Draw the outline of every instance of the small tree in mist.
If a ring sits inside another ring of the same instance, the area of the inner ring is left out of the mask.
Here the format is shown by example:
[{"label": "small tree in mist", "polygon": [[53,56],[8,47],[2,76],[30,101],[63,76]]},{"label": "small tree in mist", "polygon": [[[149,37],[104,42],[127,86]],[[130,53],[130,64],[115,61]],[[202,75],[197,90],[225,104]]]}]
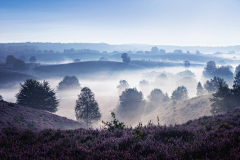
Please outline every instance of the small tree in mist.
[{"label": "small tree in mist", "polygon": [[63,80],[60,82],[59,81],[59,86],[58,84],[57,88],[59,91],[62,90],[79,89],[80,89],[80,84],[76,76],[65,76]]},{"label": "small tree in mist", "polygon": [[149,99],[151,103],[158,103],[162,101],[165,95],[164,94],[161,89],[154,89],[154,91],[153,89],[148,97],[148,99]]},{"label": "small tree in mist", "polygon": [[237,75],[237,74],[240,70],[240,63],[235,69],[235,75]]},{"label": "small tree in mist", "polygon": [[120,104],[119,112],[124,114],[122,115],[129,119],[133,119],[140,114],[144,113],[143,112],[144,107],[146,102],[145,101],[143,98],[142,92],[137,90],[136,88],[129,88],[122,92],[123,93],[119,96]]},{"label": "small tree in mist", "polygon": [[187,70],[190,66],[190,62],[186,61],[184,61],[184,65]]},{"label": "small tree in mist", "polygon": [[227,87],[228,87],[228,86],[224,80],[225,79],[223,79],[219,77],[214,76],[214,78],[210,80],[207,80],[205,84],[204,83],[204,88],[209,92],[207,93],[212,93],[217,91],[219,87],[219,84],[221,81],[222,85],[222,86]]},{"label": "small tree in mist", "polygon": [[92,123],[97,121],[100,120],[101,116],[99,109],[98,104],[95,100],[93,92],[87,87],[84,87],[81,91],[80,95],[77,96],[79,97],[77,101],[76,100],[75,114],[76,118],[79,122],[79,120],[83,120],[86,124],[87,127],[90,127],[88,126],[93,124]]},{"label": "small tree in mist", "polygon": [[37,61],[37,60],[35,56],[31,56],[29,60],[29,62],[34,63]]},{"label": "small tree in mist", "polygon": [[120,80],[119,83],[120,84],[116,87],[120,90],[118,90],[119,95],[122,94],[122,93],[125,89],[129,88],[129,85],[127,81],[125,80]]},{"label": "small tree in mist", "polygon": [[18,104],[36,109],[47,110],[45,111],[53,112],[53,113],[57,111],[57,107],[59,103],[59,101],[56,97],[55,94],[56,94],[54,90],[50,88],[49,84],[47,81],[43,81],[42,83],[36,80],[31,79],[27,79],[22,85],[20,82],[20,89],[19,93],[16,94],[17,101],[17,105]]},{"label": "small tree in mist", "polygon": [[195,95],[200,96],[204,94],[204,87],[203,89],[202,85],[200,81],[197,86],[197,94]]},{"label": "small tree in mist", "polygon": [[217,64],[213,61],[209,61],[208,63],[207,61],[207,64],[205,68],[204,67],[203,76],[206,78],[208,78],[213,76],[213,74],[217,68],[216,65]]},{"label": "small tree in mist", "polygon": [[127,64],[129,63],[131,59],[128,55],[127,53],[123,53],[121,57],[123,62]]},{"label": "small tree in mist", "polygon": [[139,86],[142,87],[150,85],[148,84],[150,83],[146,80],[143,80],[139,82]]},{"label": "small tree in mist", "polygon": [[3,101],[3,98],[0,94],[0,101]]},{"label": "small tree in mist", "polygon": [[187,87],[181,86],[179,87],[175,90],[173,92],[171,98],[173,101],[177,101],[186,100],[188,97],[188,92],[186,88]]},{"label": "small tree in mist", "polygon": [[74,62],[80,62],[80,59],[74,59]]}]

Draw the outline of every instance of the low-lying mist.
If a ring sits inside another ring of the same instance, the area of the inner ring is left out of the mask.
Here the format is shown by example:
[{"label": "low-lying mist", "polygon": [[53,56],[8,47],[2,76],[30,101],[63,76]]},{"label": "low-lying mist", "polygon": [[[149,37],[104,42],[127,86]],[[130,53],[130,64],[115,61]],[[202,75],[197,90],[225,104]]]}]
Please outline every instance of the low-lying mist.
[{"label": "low-lying mist", "polygon": [[[195,74],[191,81],[187,81],[177,73],[183,72],[187,70],[183,67],[163,67],[165,68],[148,69],[139,71],[119,72],[113,74],[105,79],[103,73],[95,75],[96,79],[87,79],[85,76],[84,78],[80,75],[74,75],[77,77],[82,88],[86,87],[90,88],[95,95],[95,98],[99,105],[100,111],[102,115],[101,121],[91,127],[97,128],[101,125],[102,120],[107,121],[113,120],[111,116],[110,110],[117,110],[120,104],[119,99],[118,86],[120,80],[126,80],[131,88],[137,88],[137,90],[142,92],[145,100],[148,100],[148,96],[152,90],[156,88],[161,89],[163,93],[168,93],[169,97],[171,97],[173,91],[179,86],[184,85],[187,89],[189,98],[196,96],[196,90],[198,82],[204,83],[205,81],[202,76],[203,67],[190,67],[189,70]],[[58,110],[55,114],[66,117],[69,119],[76,120],[75,114],[75,110],[76,101],[81,90],[57,91],[58,83],[65,77],[56,77],[58,78],[44,79],[49,82],[50,86],[55,89],[57,97],[60,101],[58,108]],[[9,89],[0,89],[0,92],[4,100],[10,102],[16,102],[15,94],[19,92],[20,84],[16,84],[15,86]],[[156,77],[161,74],[165,74],[168,78],[159,82]],[[149,81],[149,85],[145,86],[140,86],[139,82],[143,80]],[[126,118],[124,123],[128,124]],[[118,114],[116,114],[116,118],[118,119]],[[144,120],[144,117],[140,118]]]}]

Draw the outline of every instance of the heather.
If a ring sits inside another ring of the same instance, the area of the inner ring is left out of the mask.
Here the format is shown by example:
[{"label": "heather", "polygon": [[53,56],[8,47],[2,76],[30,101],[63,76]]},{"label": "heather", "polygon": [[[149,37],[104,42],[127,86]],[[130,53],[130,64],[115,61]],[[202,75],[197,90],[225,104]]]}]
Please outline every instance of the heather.
[{"label": "heather", "polygon": [[0,132],[0,156],[4,159],[240,159],[240,108],[236,108],[225,113],[213,116],[204,116],[181,125],[176,125],[162,126],[158,124],[154,124],[150,121],[146,126],[140,124],[133,128],[130,126],[123,128],[123,124],[116,120],[115,114],[112,114],[114,121],[110,122],[104,122],[105,126],[100,129],[88,129],[80,128],[72,130],[46,129],[35,131],[31,129],[21,129],[14,127],[2,128]]}]

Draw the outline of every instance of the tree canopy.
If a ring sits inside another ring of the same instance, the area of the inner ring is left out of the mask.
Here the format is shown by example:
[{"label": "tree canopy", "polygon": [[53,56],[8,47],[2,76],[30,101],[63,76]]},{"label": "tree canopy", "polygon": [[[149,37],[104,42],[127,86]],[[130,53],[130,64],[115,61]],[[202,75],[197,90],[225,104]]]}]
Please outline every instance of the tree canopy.
[{"label": "tree canopy", "polygon": [[29,60],[29,62],[34,63],[37,61],[37,60],[35,56],[31,56]]},{"label": "tree canopy", "polygon": [[218,90],[219,86],[219,82],[223,83],[222,84],[222,86],[226,86],[226,87],[228,86],[224,80],[225,79],[223,79],[219,77],[214,76],[214,78],[209,81],[208,79],[204,85],[204,87],[208,92],[209,93],[216,92]]},{"label": "tree canopy", "polygon": [[187,87],[181,86],[179,87],[175,90],[173,92],[171,98],[173,101],[177,101],[186,100],[188,97],[188,92],[186,88]]},{"label": "tree canopy", "polygon": [[184,64],[185,68],[189,68],[190,66],[190,62],[186,61],[184,61]]},{"label": "tree canopy", "polygon": [[116,87],[119,89],[118,92],[119,94],[123,94],[122,93],[125,89],[129,88],[129,85],[127,81],[125,80],[120,80],[119,83],[120,84]]},{"label": "tree canopy", "polygon": [[16,69],[24,69],[26,65],[24,61],[19,59],[18,60],[17,58],[13,64],[13,68]]},{"label": "tree canopy", "polygon": [[200,96],[204,94],[204,88],[202,86],[201,82],[198,82],[197,89],[197,94],[195,95]]},{"label": "tree canopy", "polygon": [[127,53],[123,53],[121,57],[123,62],[127,64],[130,63],[131,58],[129,57]]},{"label": "tree canopy", "polygon": [[11,65],[16,61],[16,58],[12,55],[8,55],[6,59],[6,64]]},{"label": "tree canopy", "polygon": [[76,76],[65,76],[63,80],[61,82],[60,81],[58,86],[57,88],[59,91],[62,90],[79,89],[80,89],[80,84]]},{"label": "tree canopy", "polygon": [[36,109],[46,110],[47,111],[52,112],[56,112],[59,102],[58,98],[57,100],[55,93],[56,94],[54,90],[50,88],[49,84],[47,81],[43,81],[42,83],[36,80],[31,79],[27,79],[22,85],[20,82],[20,89],[19,93],[16,94],[17,101],[17,105],[18,104]]},{"label": "tree canopy", "polygon": [[99,109],[98,104],[95,100],[93,92],[87,87],[84,87],[81,91],[80,95],[78,95],[78,100],[76,101],[75,114],[77,120],[83,120],[86,124],[87,127],[97,121],[100,120],[101,116],[100,110]]}]

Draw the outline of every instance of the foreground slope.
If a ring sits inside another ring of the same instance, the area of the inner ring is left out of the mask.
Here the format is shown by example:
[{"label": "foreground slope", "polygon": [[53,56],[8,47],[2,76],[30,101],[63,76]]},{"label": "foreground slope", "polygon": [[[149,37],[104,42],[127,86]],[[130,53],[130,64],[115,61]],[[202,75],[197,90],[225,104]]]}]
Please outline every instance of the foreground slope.
[{"label": "foreground slope", "polygon": [[54,114],[48,113],[50,112],[35,109],[23,106],[10,103],[4,101],[0,101],[0,130],[1,128],[10,127],[16,127],[22,129],[31,129],[37,131],[48,128],[57,129],[57,128],[66,129],[72,129],[79,128],[84,126],[85,125],[76,121],[72,120]]}]

